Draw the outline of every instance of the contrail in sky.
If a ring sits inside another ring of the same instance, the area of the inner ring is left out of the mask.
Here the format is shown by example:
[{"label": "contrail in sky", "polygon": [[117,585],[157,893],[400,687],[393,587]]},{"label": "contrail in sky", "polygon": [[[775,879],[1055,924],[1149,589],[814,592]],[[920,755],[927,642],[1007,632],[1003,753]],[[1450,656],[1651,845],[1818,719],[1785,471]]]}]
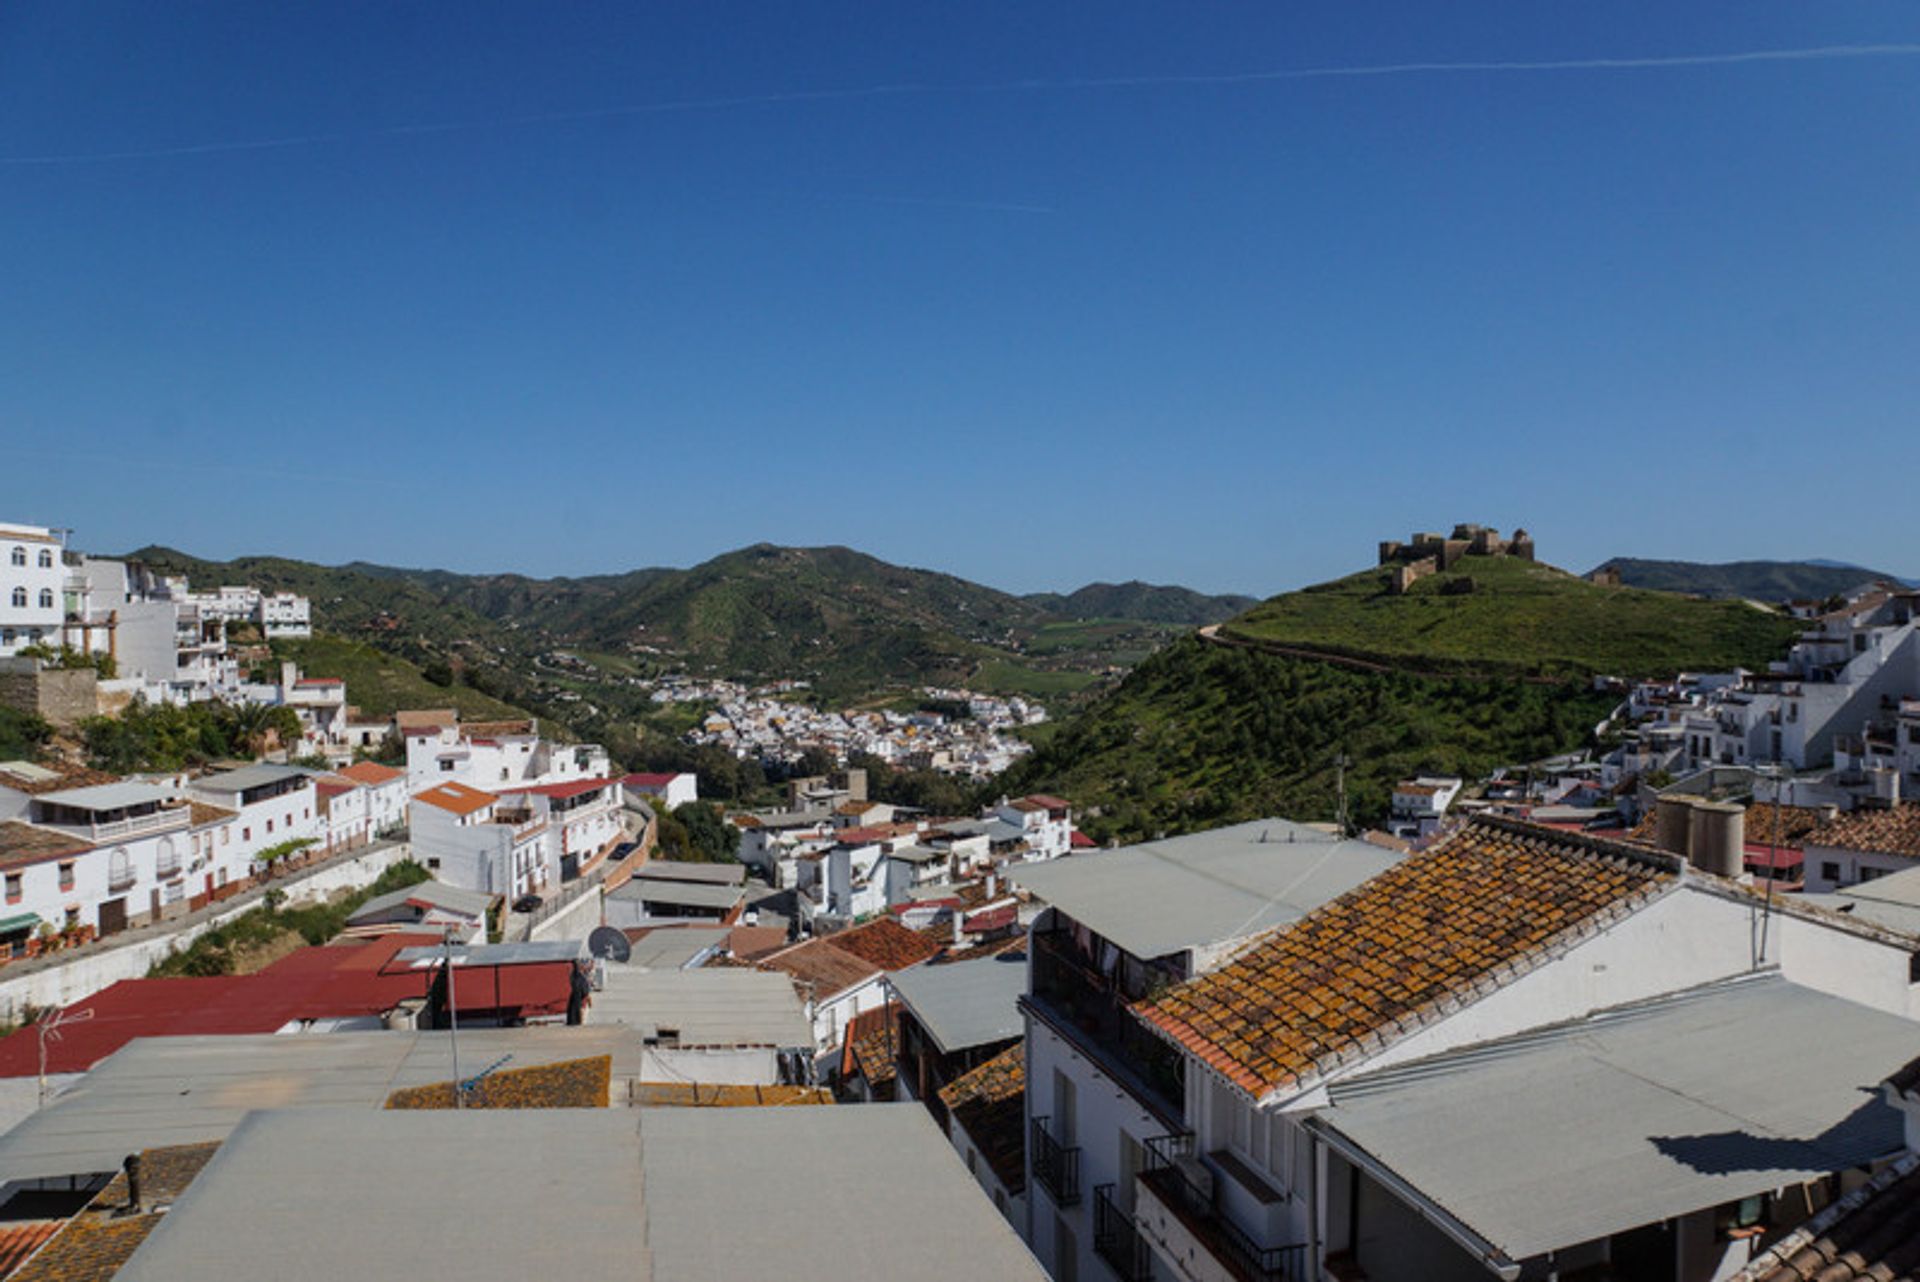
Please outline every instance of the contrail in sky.
[{"label": "contrail in sky", "polygon": [[0,157],[0,166],[62,166],[274,150],[369,139],[745,107],[896,97],[1190,86],[1219,86],[1328,79],[1434,75],[1678,69],[1753,64],[1920,56],[1920,43],[1847,45],[1666,56],[1513,61],[1426,62],[1272,69],[1233,73],[1165,74],[1076,78],[1045,78],[966,84],[907,83],[675,100],[482,119],[415,124],[238,141],[220,141],[150,149]]}]

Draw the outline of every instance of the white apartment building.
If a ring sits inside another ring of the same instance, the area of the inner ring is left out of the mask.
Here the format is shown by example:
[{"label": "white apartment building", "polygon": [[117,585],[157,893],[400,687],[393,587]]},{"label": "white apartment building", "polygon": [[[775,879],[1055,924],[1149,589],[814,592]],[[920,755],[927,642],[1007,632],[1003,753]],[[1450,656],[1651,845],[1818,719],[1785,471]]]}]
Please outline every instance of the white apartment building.
[{"label": "white apartment building", "polygon": [[1017,865],[1008,879],[1048,905],[1030,929],[1028,994],[1021,1002],[1025,1028],[1028,1115],[1027,1241],[1054,1277],[1101,1278],[1108,1266],[1095,1254],[1096,1229],[1135,1210],[1135,1174],[1144,1167],[1147,1142],[1190,1125],[1184,1058],[1147,1033],[1128,1013],[1128,1005],[1152,992],[1212,970],[1251,937],[1294,921],[1400,861],[1400,854],[1274,818],[1078,858]]},{"label": "white apartment building", "polygon": [[539,805],[545,812],[547,827],[548,865],[557,871],[558,881],[570,881],[592,868],[626,836],[622,815],[621,790],[617,781],[604,778],[506,788],[500,794],[506,804]]},{"label": "white apartment building", "polygon": [[1048,860],[1068,854],[1071,850],[1073,827],[1070,804],[1060,798],[1042,795],[1033,795],[1007,802],[1003,801],[993,810],[993,817],[1021,829],[1026,848],[1025,857],[1030,860]]},{"label": "white apartment building", "polygon": [[1391,797],[1388,831],[1404,839],[1415,840],[1432,835],[1437,830],[1449,807],[1461,791],[1463,780],[1455,776],[1420,776],[1396,784]]},{"label": "white apartment building", "polygon": [[[1129,939],[1189,918],[1187,896],[1118,896],[1102,870],[1111,857],[1013,873],[1055,905],[1034,926],[1029,997],[1031,1244],[1056,1275],[1176,1278],[1363,1276],[1379,1281],[1542,1277],[1584,1268],[1701,1282],[1738,1270],[1763,1232],[1809,1208],[1793,1196],[1823,1173],[1852,1178],[1881,1141],[1863,1135],[1789,1152],[1769,1136],[1899,1131],[1898,1118],[1863,1116],[1860,1087],[1920,1054],[1912,958],[1920,939],[1788,906],[1758,931],[1754,896],[1671,855],[1486,816],[1421,853],[1171,985],[1142,974]],[[1795,1058],[1793,1091],[1770,1090],[1779,1066],[1766,1048],[1791,1029],[1790,1044],[1832,1049]],[[1745,1136],[1748,1158],[1732,1166],[1688,1149],[1688,1136],[1727,1152]],[[1141,1073],[1155,1080],[1122,1093],[1117,1116],[1111,1084]],[[1749,1212],[1754,1232],[1724,1232]]]},{"label": "white apartment building", "polygon": [[59,645],[64,609],[63,541],[58,531],[47,527],[0,523],[0,656],[14,655],[21,648],[38,644]]},{"label": "white apartment building", "polygon": [[409,791],[415,793],[439,783],[454,782],[499,793],[516,785],[556,784],[609,777],[612,764],[604,748],[593,744],[560,745],[540,737],[536,721],[460,723],[456,716],[445,725],[403,725]]},{"label": "white apartment building", "polygon": [[190,781],[186,790],[191,798],[234,813],[232,847],[222,844],[216,864],[230,882],[252,876],[259,853],[296,841],[325,847],[327,839],[326,820],[321,810],[312,774],[297,767],[260,763]]},{"label": "white apartment building", "polygon": [[650,799],[657,800],[669,810],[699,800],[697,775],[687,772],[663,772],[659,773],[635,773],[624,776],[621,782],[629,804],[636,804]]},{"label": "white apartment building", "polygon": [[0,868],[5,874],[6,922],[0,926],[0,941],[16,945],[43,923],[56,929],[85,926],[105,935],[188,909],[189,892],[187,860],[192,838],[190,806],[168,787],[132,781],[77,784],[59,772],[12,762],[0,777]]},{"label": "white apartment building", "polygon": [[414,857],[437,881],[462,889],[514,899],[558,885],[558,869],[548,857],[548,823],[547,798],[534,794],[507,799],[457,782],[447,782],[420,791],[411,800],[409,826]]},{"label": "white apartment building", "polygon": [[373,762],[363,761],[340,767],[334,774],[363,786],[367,795],[367,809],[371,832],[377,837],[390,835],[405,827],[408,821],[408,797],[405,771]]},{"label": "white apartment building", "polygon": [[326,852],[331,853],[353,849],[371,843],[374,833],[371,811],[371,790],[357,781],[336,773],[315,775],[314,788],[317,807],[324,823]]}]

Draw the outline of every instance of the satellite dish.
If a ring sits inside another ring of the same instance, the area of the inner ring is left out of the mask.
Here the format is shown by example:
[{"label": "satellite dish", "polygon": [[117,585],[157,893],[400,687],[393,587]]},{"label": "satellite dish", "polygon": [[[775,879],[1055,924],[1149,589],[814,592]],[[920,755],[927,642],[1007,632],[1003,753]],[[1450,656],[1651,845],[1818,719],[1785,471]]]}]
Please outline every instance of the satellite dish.
[{"label": "satellite dish", "polygon": [[609,926],[602,926],[594,929],[588,937],[587,945],[589,953],[596,959],[624,963],[629,962],[631,955],[631,946],[623,930]]}]

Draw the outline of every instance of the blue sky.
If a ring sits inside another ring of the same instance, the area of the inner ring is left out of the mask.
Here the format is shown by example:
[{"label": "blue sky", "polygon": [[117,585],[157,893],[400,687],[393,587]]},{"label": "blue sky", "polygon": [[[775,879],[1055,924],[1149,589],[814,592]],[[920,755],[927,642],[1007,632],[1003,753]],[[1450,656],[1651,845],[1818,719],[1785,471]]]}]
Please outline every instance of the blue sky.
[{"label": "blue sky", "polygon": [[[1612,554],[1705,558],[1831,556],[1918,574],[1904,487],[1920,458],[1920,7],[1888,4],[917,5],[6,4],[0,26],[0,517],[68,525],[94,551],[162,541],[210,556],[259,552],[556,575],[689,562],[750,542],[838,543],[1022,591],[1133,577],[1264,594],[1359,568],[1376,539],[1461,520],[1531,528],[1546,559],[1581,570]],[[1423,64],[1557,63],[1893,44],[1906,51],[1761,61],[1263,77],[1256,73]]]}]

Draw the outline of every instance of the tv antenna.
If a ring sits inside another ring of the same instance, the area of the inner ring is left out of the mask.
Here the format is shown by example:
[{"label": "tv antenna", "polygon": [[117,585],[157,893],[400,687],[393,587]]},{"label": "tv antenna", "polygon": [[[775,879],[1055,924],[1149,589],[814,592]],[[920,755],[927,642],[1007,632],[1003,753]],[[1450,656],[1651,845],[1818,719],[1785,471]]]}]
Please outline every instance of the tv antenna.
[{"label": "tv antenna", "polygon": [[1345,778],[1346,768],[1352,764],[1351,758],[1343,751],[1335,756],[1337,798],[1336,817],[1336,824],[1342,837],[1350,836]]},{"label": "tv antenna", "polygon": [[48,1087],[47,1074],[49,1043],[60,1042],[60,1030],[65,1024],[89,1021],[94,1017],[95,1011],[91,1007],[77,1011],[69,1009],[58,1011],[50,1017],[37,1022],[35,1026],[38,1036],[38,1106],[43,1108],[47,1101]]}]

